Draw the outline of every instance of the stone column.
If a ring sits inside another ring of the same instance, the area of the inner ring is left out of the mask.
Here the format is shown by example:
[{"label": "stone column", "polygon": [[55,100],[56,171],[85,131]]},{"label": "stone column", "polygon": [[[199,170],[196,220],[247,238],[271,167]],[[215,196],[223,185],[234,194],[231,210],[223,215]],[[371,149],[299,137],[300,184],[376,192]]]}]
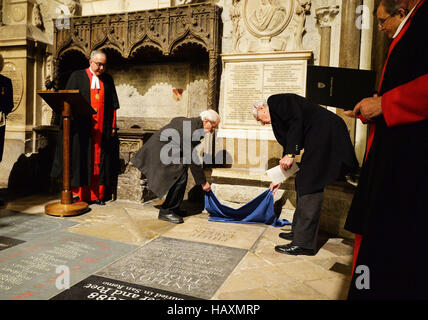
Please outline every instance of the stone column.
[{"label": "stone column", "polygon": [[[361,28],[357,26],[357,22],[361,20],[361,13],[358,13],[357,8],[362,5],[363,0],[342,0],[342,20],[340,44],[341,44],[339,59],[339,67],[359,69],[360,62]],[[355,144],[355,134],[356,120],[343,115],[344,110],[338,109],[337,114],[343,118],[346,123],[350,133],[351,141]]]},{"label": "stone column", "polygon": [[208,85],[208,104],[207,108],[212,109],[217,111],[218,107],[217,103],[218,76],[218,62],[219,58],[217,53],[213,50],[209,52],[209,62]]},{"label": "stone column", "polygon": [[0,28],[3,24],[3,0],[0,0]]},{"label": "stone column", "polygon": [[332,23],[339,12],[339,5],[321,7],[316,10],[316,18],[320,26],[321,34],[320,63],[321,66],[329,66],[330,64],[331,35],[331,27]]}]

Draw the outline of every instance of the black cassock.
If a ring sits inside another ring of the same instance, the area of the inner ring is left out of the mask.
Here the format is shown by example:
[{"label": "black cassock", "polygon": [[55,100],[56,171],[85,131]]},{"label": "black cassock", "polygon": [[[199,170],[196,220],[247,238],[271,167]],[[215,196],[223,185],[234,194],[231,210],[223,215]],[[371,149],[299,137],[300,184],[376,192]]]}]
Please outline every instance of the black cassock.
[{"label": "black cassock", "polygon": [[362,235],[362,239],[348,298],[353,299],[428,299],[428,153],[428,43],[425,39],[428,28],[428,1],[422,0],[416,10],[413,16],[396,39],[392,43],[382,78],[379,94],[382,98],[382,115],[375,120],[376,129],[372,145],[367,154],[366,161],[362,169],[360,179],[345,226],[347,230]]},{"label": "black cassock", "polygon": [[322,191],[325,187],[344,175],[357,169],[358,164],[345,121],[332,112],[318,105],[310,103],[306,98],[293,94],[280,94],[269,97],[268,103],[273,131],[277,140],[284,148],[283,154],[299,154],[304,149],[299,171],[295,179],[297,194],[301,196]]},{"label": "black cassock", "polygon": [[[12,83],[10,79],[0,74],[0,111],[4,113],[5,115],[9,114],[12,110],[13,106],[13,90]],[[5,133],[6,125],[0,127],[0,162],[2,159],[4,145]]]}]

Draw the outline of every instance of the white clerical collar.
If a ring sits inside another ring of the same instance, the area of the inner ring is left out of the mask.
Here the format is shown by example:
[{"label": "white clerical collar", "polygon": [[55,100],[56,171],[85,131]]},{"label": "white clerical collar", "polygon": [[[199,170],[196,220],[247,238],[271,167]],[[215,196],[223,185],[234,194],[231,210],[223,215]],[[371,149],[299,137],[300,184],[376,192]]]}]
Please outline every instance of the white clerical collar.
[{"label": "white clerical collar", "polygon": [[396,32],[393,37],[394,40],[400,33],[411,16],[414,11],[418,5],[420,1],[419,1],[408,14],[399,26]]},{"label": "white clerical collar", "polygon": [[92,78],[91,89],[100,89],[100,86],[99,79],[91,69],[89,66],[89,69],[92,74]]}]

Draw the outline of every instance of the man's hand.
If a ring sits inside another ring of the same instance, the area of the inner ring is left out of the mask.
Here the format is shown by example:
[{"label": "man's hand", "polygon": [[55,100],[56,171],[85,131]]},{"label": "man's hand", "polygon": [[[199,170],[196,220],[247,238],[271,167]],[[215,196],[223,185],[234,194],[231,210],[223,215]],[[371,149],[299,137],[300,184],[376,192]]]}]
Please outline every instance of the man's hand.
[{"label": "man's hand", "polygon": [[280,160],[279,164],[281,168],[285,171],[287,171],[292,165],[294,161],[294,158],[290,157],[287,154],[285,157]]},{"label": "man's hand", "polygon": [[275,194],[280,187],[281,185],[281,183],[277,184],[279,185],[274,185],[272,182],[270,186],[270,190],[274,196]]},{"label": "man's hand", "polygon": [[202,189],[206,192],[207,192],[211,191],[211,187],[209,183],[210,182],[206,182],[206,183],[202,185]]},{"label": "man's hand", "polygon": [[354,112],[355,111],[348,110],[346,111],[344,111],[344,115],[348,117],[354,118],[358,118],[357,117]]},{"label": "man's hand", "polygon": [[117,131],[114,127],[112,130],[111,136],[115,136],[117,132]]},{"label": "man's hand", "polygon": [[382,106],[381,102],[383,98],[376,95],[374,97],[370,98],[366,98],[357,104],[353,111],[354,115],[357,116],[360,114],[365,118],[369,120],[373,119],[382,114]]}]

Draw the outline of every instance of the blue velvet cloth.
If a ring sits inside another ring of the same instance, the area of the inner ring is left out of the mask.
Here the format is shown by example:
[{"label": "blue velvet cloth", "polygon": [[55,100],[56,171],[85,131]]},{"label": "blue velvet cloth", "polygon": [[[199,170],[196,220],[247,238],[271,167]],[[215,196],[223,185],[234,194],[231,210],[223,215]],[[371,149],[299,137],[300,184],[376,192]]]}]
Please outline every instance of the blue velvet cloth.
[{"label": "blue velvet cloth", "polygon": [[213,192],[211,191],[205,194],[205,209],[209,212],[210,216],[209,221],[222,222],[264,224],[271,225],[275,227],[281,227],[292,224],[287,220],[277,218],[274,211],[274,198],[269,189],[237,210],[221,204]]}]

